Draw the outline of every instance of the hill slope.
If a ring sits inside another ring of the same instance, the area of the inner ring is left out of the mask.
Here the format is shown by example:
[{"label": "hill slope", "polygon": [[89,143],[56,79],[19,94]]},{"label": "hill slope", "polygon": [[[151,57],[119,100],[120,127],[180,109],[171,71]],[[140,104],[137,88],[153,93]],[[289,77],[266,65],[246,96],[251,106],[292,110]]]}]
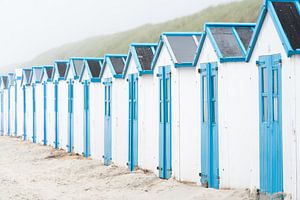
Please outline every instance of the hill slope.
[{"label": "hill slope", "polygon": [[[255,22],[262,4],[262,0],[243,0],[243,1],[226,4],[208,8],[192,15],[175,19],[173,20],[158,24],[147,24],[128,31],[108,35],[92,37],[78,42],[66,44],[42,53],[29,62],[23,64],[28,66],[50,64],[57,59],[67,59],[73,56],[81,56],[100,57],[107,53],[127,53],[129,44],[133,42],[157,42],[161,32],[174,31],[202,31],[204,22]],[[7,70],[2,70],[3,72]]]}]

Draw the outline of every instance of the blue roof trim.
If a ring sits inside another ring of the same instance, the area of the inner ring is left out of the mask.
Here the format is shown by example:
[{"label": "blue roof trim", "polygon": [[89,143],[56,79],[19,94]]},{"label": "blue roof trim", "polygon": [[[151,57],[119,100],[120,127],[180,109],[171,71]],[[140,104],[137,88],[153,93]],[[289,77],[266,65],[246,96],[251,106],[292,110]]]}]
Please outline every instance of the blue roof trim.
[{"label": "blue roof trim", "polygon": [[[42,83],[40,82],[42,81],[37,79],[35,69],[41,69],[43,74],[44,72],[43,67],[41,66],[34,66],[33,65],[32,70],[34,81],[31,82],[34,83]],[[42,74],[41,78],[43,76]]]},{"label": "blue roof trim", "polygon": [[14,86],[13,85],[13,84],[16,80],[15,74],[16,75],[14,72],[10,72],[9,74],[8,72],[8,80],[9,82],[8,87]]},{"label": "blue roof trim", "polygon": [[[59,79],[58,77],[58,81],[61,81],[66,80],[68,72],[70,65],[69,61],[65,60],[57,60],[55,61],[54,62],[54,66],[55,70],[54,70],[55,72],[53,73],[58,73]],[[57,66],[57,63],[65,63],[67,64],[67,68],[65,73],[64,76],[65,77],[60,77],[59,74]]]},{"label": "blue roof trim", "polygon": [[[249,52],[248,50],[247,52],[236,30],[234,29],[237,27],[253,27],[253,28],[257,25],[254,23],[206,23],[204,26],[205,31],[212,44],[213,47],[216,52],[218,58],[220,63],[231,62],[245,62],[247,56]],[[221,52],[210,30],[211,27],[215,28],[217,27],[221,28],[225,27],[227,28],[231,28],[234,36],[238,44],[243,55],[242,57],[224,57]],[[197,58],[198,60],[201,50],[201,48],[197,53]],[[195,66],[197,61],[197,60],[195,60],[194,63]]]},{"label": "blue roof trim", "polygon": [[261,11],[259,17],[257,21],[257,26],[255,30],[254,34],[250,43],[248,51],[249,51],[248,55],[246,57],[246,62],[249,62],[253,53],[256,43],[262,27],[264,21],[267,13],[269,12],[281,41],[288,57],[290,57],[296,54],[300,54],[300,49],[293,50],[289,41],[282,27],[274,8],[272,4],[272,2],[294,2],[297,8],[299,13],[300,13],[300,5],[298,0],[265,0],[265,2],[261,9]]},{"label": "blue roof trim", "polygon": [[[80,75],[80,78],[79,79],[81,83],[84,73],[85,70],[89,70],[88,71],[89,78],[91,82],[101,82],[101,70],[102,72],[104,58],[98,58],[88,57],[84,59],[84,64],[83,69]],[[89,67],[88,68],[88,63],[87,61],[90,60],[97,60],[99,63],[101,68],[100,75],[99,77],[93,77]]]},{"label": "blue roof trim", "polygon": [[[126,64],[127,56],[127,54],[106,54],[105,57],[105,62],[103,66],[104,66],[103,68],[103,72],[104,72],[106,64],[108,65],[112,74],[114,78],[124,78],[125,76],[125,65],[122,73],[123,74],[117,74],[114,69],[113,65],[110,59],[110,58],[115,57],[122,57],[125,61],[124,65]],[[102,77],[103,73],[102,73],[100,78]]]},{"label": "blue roof trim", "polygon": [[201,52],[204,44],[205,39],[207,34],[204,32],[202,37],[201,38],[199,42],[198,47],[196,51],[196,54],[194,59],[193,66],[196,66]]},{"label": "blue roof trim", "polygon": [[141,76],[145,74],[153,74],[153,70],[143,70],[137,54],[135,46],[136,47],[151,47],[151,48],[155,56],[155,49],[153,48],[157,48],[158,44],[156,43],[134,43],[130,44],[129,50],[125,66],[124,71],[124,75],[128,74],[127,73],[128,68],[130,63],[131,58],[133,58],[136,64],[136,66],[138,70],[138,74]]},{"label": "blue roof trim", "polygon": [[[161,50],[165,42],[163,36],[201,36],[199,43],[201,42],[204,35],[204,33],[200,32],[165,32],[160,35],[160,39],[158,44],[157,49],[154,55],[154,58],[151,65],[152,72],[156,64],[158,59],[161,52]],[[175,68],[184,67],[194,67],[195,58],[194,60],[193,58],[193,62],[179,63],[174,62],[174,58],[172,56],[171,52],[172,50],[167,47],[167,49],[168,50],[170,57],[171,55],[171,60],[173,61]],[[195,56],[197,56],[197,51],[196,49]]]},{"label": "blue roof trim", "polygon": [[[55,71],[54,66],[49,66],[51,65],[47,66],[43,66],[44,76],[46,73],[47,78],[47,82],[52,82],[54,77],[55,72],[54,74]],[[48,76],[46,70],[48,68],[52,68],[52,73],[50,79]]]},{"label": "blue roof trim", "polygon": [[[22,71],[21,86],[29,86],[31,84],[32,76],[32,68],[23,68]],[[25,71],[30,71],[30,75],[29,80],[27,80],[25,75]]]}]

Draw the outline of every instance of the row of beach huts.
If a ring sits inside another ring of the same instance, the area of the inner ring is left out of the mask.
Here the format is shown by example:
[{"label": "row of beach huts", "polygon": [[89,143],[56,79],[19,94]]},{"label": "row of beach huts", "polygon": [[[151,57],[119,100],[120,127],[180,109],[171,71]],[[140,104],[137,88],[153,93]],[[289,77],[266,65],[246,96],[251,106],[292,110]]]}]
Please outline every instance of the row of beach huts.
[{"label": "row of beach huts", "polygon": [[285,195],[291,199],[300,199],[300,14],[300,4],[298,0],[268,0],[263,4],[257,23],[205,23],[204,32],[162,33],[157,44],[147,43],[135,43],[130,45],[128,54],[108,54],[103,58],[86,58],[76,57],[65,60],[54,61],[53,66],[40,66],[18,69],[13,73],[1,77],[0,114],[0,130],[2,135],[17,136],[35,143],[39,143],[100,160],[106,165],[113,163],[119,166],[127,166],[131,171],[140,168],[152,171],[165,180],[172,177],[180,181],[195,182],[207,187],[216,188],[249,188],[253,191],[257,189],[262,197],[282,199]]}]

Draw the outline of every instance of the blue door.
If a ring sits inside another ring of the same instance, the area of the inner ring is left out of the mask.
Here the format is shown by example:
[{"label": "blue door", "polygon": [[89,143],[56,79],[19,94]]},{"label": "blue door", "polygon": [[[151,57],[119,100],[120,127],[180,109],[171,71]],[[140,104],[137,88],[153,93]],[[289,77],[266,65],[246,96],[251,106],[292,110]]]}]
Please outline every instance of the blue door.
[{"label": "blue door", "polygon": [[159,133],[159,165],[158,169],[160,178],[167,179],[171,177],[172,171],[172,157],[171,148],[172,150],[171,141],[171,72],[169,66],[159,67],[159,74],[158,72],[159,82],[159,109],[160,115],[159,120],[160,124]]},{"label": "blue door", "polygon": [[11,113],[10,114],[11,110],[11,106],[10,102],[11,94],[10,95],[11,90],[11,86],[9,84],[8,89],[8,117],[7,115],[8,121],[6,122],[8,122],[7,126],[8,124],[7,135],[10,136],[11,130],[11,121],[10,117]]},{"label": "blue door", "polygon": [[68,89],[68,130],[69,134],[68,141],[68,151],[69,153],[73,152],[74,146],[74,122],[73,107],[74,103],[73,105],[74,89],[73,80],[69,80]]},{"label": "blue door", "polygon": [[44,107],[43,112],[43,119],[44,125],[43,129],[44,131],[43,144],[46,145],[47,145],[47,82],[44,82],[43,85],[43,109]]},{"label": "blue door", "polygon": [[32,87],[32,99],[33,103],[32,107],[33,115],[33,121],[32,128],[33,132],[32,141],[34,143],[36,143],[36,101],[35,88],[35,84],[33,84]]},{"label": "blue door", "polygon": [[112,129],[111,124],[112,126],[111,113],[111,103],[112,87],[111,89],[112,83],[112,79],[108,78],[104,80],[105,91],[105,97],[104,101],[105,105],[105,113],[104,134],[104,155],[103,157],[104,161],[104,165],[109,165],[111,164],[112,156]]},{"label": "blue door", "polygon": [[[23,135],[23,139],[26,140],[27,140],[27,135],[26,122],[27,124],[26,119],[26,88],[24,85],[22,89],[23,89],[23,131],[24,131]],[[1,104],[3,102],[2,100]],[[0,109],[3,110],[3,108]],[[3,122],[1,123],[3,124]],[[3,125],[1,126],[3,127]]]},{"label": "blue door", "polygon": [[18,87],[17,82],[16,80],[15,85],[15,96],[14,94],[15,100],[15,111],[14,109],[15,114],[14,119],[15,117],[14,121],[15,119],[14,124],[15,128],[14,133],[16,138],[17,137],[18,127],[18,117],[17,119],[18,113],[17,115],[18,111],[18,106],[17,102],[18,98],[17,95],[18,97],[17,90],[17,85]]},{"label": "blue door", "polygon": [[138,103],[137,99],[138,91],[138,83],[137,74],[129,74],[128,76],[129,96],[129,135],[128,140],[129,138],[128,146],[129,144],[128,153],[128,164],[129,170],[133,171],[136,167],[138,163]]},{"label": "blue door", "polygon": [[218,143],[218,132],[217,99],[217,85],[218,81],[217,76],[217,63],[206,63],[200,65],[201,91],[201,105],[202,109],[201,118],[201,174],[200,172],[202,186],[213,188],[219,189],[219,159],[218,150],[219,152]]},{"label": "blue door", "polygon": [[260,193],[268,195],[283,192],[283,164],[282,145],[281,114],[281,57],[278,53],[277,55],[263,56],[259,57],[258,65],[259,67],[259,86],[260,118],[260,166]]},{"label": "blue door", "polygon": [[55,121],[55,138],[54,145],[55,149],[58,149],[59,147],[59,130],[58,125],[59,127],[58,111],[58,81],[55,81],[54,84],[54,105]]},{"label": "blue door", "polygon": [[89,157],[90,155],[90,128],[89,109],[89,83],[86,79],[84,82],[84,155],[85,157]]}]

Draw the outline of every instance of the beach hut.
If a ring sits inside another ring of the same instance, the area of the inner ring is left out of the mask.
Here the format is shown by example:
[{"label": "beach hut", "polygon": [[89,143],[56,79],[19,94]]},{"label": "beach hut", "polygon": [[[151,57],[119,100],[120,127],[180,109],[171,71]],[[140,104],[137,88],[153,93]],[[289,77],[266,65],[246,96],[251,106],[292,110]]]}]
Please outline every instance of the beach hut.
[{"label": "beach hut", "polygon": [[128,126],[127,120],[128,102],[128,94],[126,82],[124,80],[124,69],[127,55],[119,54],[107,54],[105,58],[103,69],[101,73],[101,81],[104,85],[104,88],[102,92],[104,92],[104,120],[102,124],[104,124],[104,152],[103,159],[105,165],[109,165],[113,162],[120,166],[126,166],[127,161],[128,149],[128,136],[127,132]]},{"label": "beach hut", "polygon": [[20,137],[21,135],[22,137],[24,133],[23,130],[23,116],[24,118],[23,111],[23,92],[21,84],[22,80],[22,69],[16,69],[15,72],[15,136]]},{"label": "beach hut", "polygon": [[66,61],[63,60],[59,61],[55,61],[54,64],[55,71],[54,78],[54,100],[55,122],[55,143],[54,147],[57,148],[67,149],[68,141],[68,85],[66,81],[66,77],[69,66],[69,61]]},{"label": "beach hut", "polygon": [[249,52],[246,59],[252,67],[253,73],[249,74],[248,79],[253,79],[253,84],[245,86],[246,91],[251,91],[249,95],[254,96],[247,106],[256,111],[247,113],[248,122],[256,129],[251,133],[255,135],[255,143],[250,147],[258,151],[256,164],[260,170],[257,175],[260,194],[263,196],[282,198],[282,193],[286,194],[289,199],[299,199],[300,189],[300,166],[299,162],[300,158],[300,149],[299,140],[300,126],[299,117],[300,109],[297,104],[299,99],[300,75],[299,67],[300,63],[300,16],[299,1],[293,0],[288,1],[282,0],[275,0],[273,1],[265,1],[260,14],[254,34],[250,43]]},{"label": "beach hut", "polygon": [[1,79],[1,85],[2,95],[1,99],[2,109],[2,135],[4,135],[4,134],[8,135],[8,109],[9,105],[8,100],[8,76],[2,76]]},{"label": "beach hut", "polygon": [[33,117],[33,134],[34,138],[33,143],[37,142],[41,144],[43,144],[44,138],[43,116],[43,85],[41,84],[43,73],[43,67],[41,66],[37,66],[32,68],[33,71],[31,87],[32,87],[32,101]]},{"label": "beach hut", "polygon": [[202,39],[202,33],[189,32],[191,33],[164,33],[161,35],[157,50],[152,64],[152,68],[156,77],[153,79],[154,83],[155,92],[152,106],[154,111],[151,116],[154,119],[153,128],[157,133],[155,137],[151,140],[155,145],[155,149],[156,155],[153,160],[157,165],[157,172],[160,178],[168,179],[172,176],[179,180],[197,182],[199,171],[199,138],[198,105],[199,94],[197,92],[197,78],[195,74],[196,70],[193,63],[197,48]]},{"label": "beach hut", "polygon": [[200,100],[197,104],[201,105],[199,116],[202,118],[197,118],[197,123],[201,125],[200,154],[201,161],[200,172],[200,180],[202,185],[214,188],[249,188],[253,189],[257,187],[257,169],[256,157],[259,151],[255,148],[255,126],[249,122],[249,115],[258,112],[255,108],[248,105],[255,102],[257,98],[251,95],[254,90],[244,89],[255,85],[250,75],[253,71],[252,67],[244,62],[248,52],[249,45],[256,24],[240,23],[207,23],[205,26],[205,37],[204,42],[199,45],[197,56],[195,60],[198,71],[197,76],[198,82],[197,91],[200,91]]},{"label": "beach hut", "polygon": [[72,57],[69,61],[70,66],[67,72],[68,94],[68,148],[68,152],[73,152],[84,155],[88,155],[90,153],[85,152],[84,145],[84,89],[82,84],[79,80],[80,76],[82,73],[84,66],[84,58],[76,57]]},{"label": "beach hut", "polygon": [[150,114],[153,110],[152,104],[153,102],[153,96],[152,92],[154,92],[153,83],[153,72],[151,68],[151,63],[153,59],[157,45],[158,44],[146,43],[134,43],[130,45],[125,67],[125,73],[127,82],[128,100],[128,133],[128,166],[129,170],[133,170],[138,166],[139,168],[156,170],[156,163],[152,161],[151,149],[153,148],[153,144],[151,143],[153,135],[157,133],[153,130],[153,120]]},{"label": "beach hut", "polygon": [[45,66],[43,67],[42,80],[41,80],[43,87],[43,102],[42,104],[44,109],[43,110],[43,118],[42,116],[43,122],[43,144],[46,145],[50,145],[54,147],[55,145],[55,99],[54,101],[55,93],[55,86],[53,82],[54,72],[55,70],[53,66]]},{"label": "beach hut", "polygon": [[8,123],[8,135],[10,136],[14,136],[15,130],[14,131],[15,127],[15,73],[8,73],[8,117],[7,115]]},{"label": "beach hut", "polygon": [[79,80],[83,84],[84,90],[83,102],[84,104],[84,113],[83,117],[84,125],[83,133],[84,137],[84,156],[88,157],[89,156],[96,159],[102,159],[103,153],[103,144],[104,134],[103,130],[104,124],[102,119],[104,110],[104,103],[103,86],[101,85],[100,76],[104,59],[100,58],[85,58],[84,63],[84,67]]},{"label": "beach hut", "polygon": [[29,139],[30,141],[32,138],[32,93],[31,87],[32,73],[32,68],[24,68],[22,71],[22,77],[21,84],[23,92],[23,139],[25,140]]}]

